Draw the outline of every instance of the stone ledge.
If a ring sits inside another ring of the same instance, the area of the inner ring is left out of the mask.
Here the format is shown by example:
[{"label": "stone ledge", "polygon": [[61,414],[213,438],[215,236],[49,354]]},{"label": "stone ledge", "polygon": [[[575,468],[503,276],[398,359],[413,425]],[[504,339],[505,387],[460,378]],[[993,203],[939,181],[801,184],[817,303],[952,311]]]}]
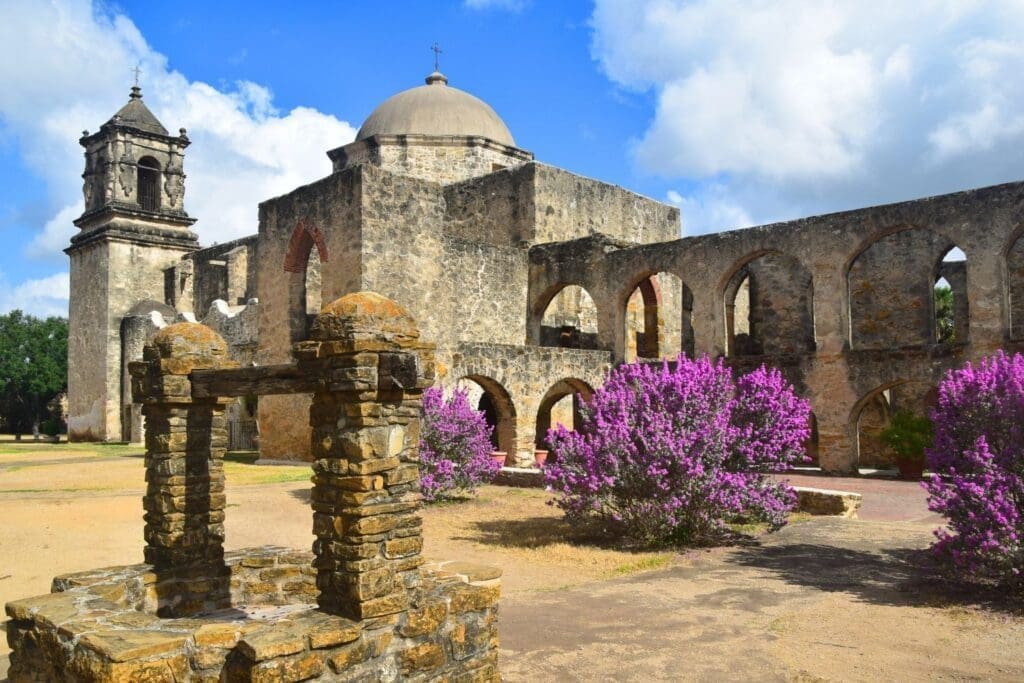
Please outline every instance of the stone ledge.
[{"label": "stone ledge", "polygon": [[526,488],[544,488],[544,480],[543,471],[537,468],[531,468],[507,467],[501,469],[496,477],[493,481],[494,484],[508,486]]},{"label": "stone ledge", "polygon": [[812,515],[828,515],[855,518],[862,503],[862,494],[844,491],[806,487],[794,487],[798,497],[798,510]]},{"label": "stone ledge", "polygon": [[[151,566],[143,564],[79,572],[54,578],[54,593],[7,603],[8,640],[12,648],[10,678],[14,682],[41,680],[120,681],[153,680],[306,680],[317,679],[372,680],[383,670],[423,679],[497,681],[497,614],[501,570],[468,562],[436,561],[422,567],[417,588],[408,591],[409,611],[355,622],[317,610],[309,553],[271,546],[226,553],[232,583],[233,606],[192,617],[158,618],[153,610],[152,593],[159,590],[160,579]],[[302,590],[288,591],[289,582],[302,584]]]}]

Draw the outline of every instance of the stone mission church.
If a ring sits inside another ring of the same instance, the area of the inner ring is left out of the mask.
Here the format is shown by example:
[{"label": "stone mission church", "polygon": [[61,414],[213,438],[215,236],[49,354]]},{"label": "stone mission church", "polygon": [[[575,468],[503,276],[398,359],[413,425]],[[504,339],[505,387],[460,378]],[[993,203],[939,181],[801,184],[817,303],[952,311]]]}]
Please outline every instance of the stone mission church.
[{"label": "stone mission church", "polygon": [[[154,332],[177,319],[203,321],[227,339],[232,356],[247,366],[288,363],[292,344],[304,338],[320,306],[353,291],[373,290],[405,306],[438,349],[438,376],[444,386],[463,386],[494,427],[493,446],[515,464],[530,464],[553,423],[572,424],[582,403],[614,363],[708,353],[741,370],[765,363],[778,367],[813,404],[812,436],[806,447],[814,464],[831,473],[889,465],[892,458],[877,437],[895,409],[925,411],[944,370],[998,348],[1024,348],[1024,184],[1016,183],[712,235],[681,238],[679,209],[533,160],[493,109],[434,71],[423,85],[393,95],[369,114],[352,143],[334,148],[322,141],[333,166],[329,176],[259,204],[258,234],[203,249],[184,204],[186,131],[170,134],[133,87],[127,103],[94,133],[83,133],[85,209],[70,244],[69,435],[72,440],[140,441],[144,430],[140,407],[132,401],[127,367]],[[231,408],[232,440],[245,440],[245,425],[258,425],[262,459],[309,459],[309,397],[266,396],[241,400]],[[953,307],[939,310],[935,287],[951,289]]]}]

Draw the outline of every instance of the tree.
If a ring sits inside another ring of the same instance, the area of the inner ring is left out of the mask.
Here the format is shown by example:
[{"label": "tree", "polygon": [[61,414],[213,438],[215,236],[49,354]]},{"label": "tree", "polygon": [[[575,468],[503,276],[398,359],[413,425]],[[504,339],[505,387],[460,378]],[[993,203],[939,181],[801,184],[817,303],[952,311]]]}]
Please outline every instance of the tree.
[{"label": "tree", "polygon": [[68,329],[67,320],[58,316],[41,319],[23,314],[19,309],[0,316],[0,415],[9,430],[16,434],[28,433],[46,417],[47,404],[67,388],[67,349]]},{"label": "tree", "polygon": [[938,343],[952,343],[956,341],[955,336],[953,300],[953,293],[950,287],[943,285],[939,285],[934,288],[934,299],[936,323],[936,335]]}]

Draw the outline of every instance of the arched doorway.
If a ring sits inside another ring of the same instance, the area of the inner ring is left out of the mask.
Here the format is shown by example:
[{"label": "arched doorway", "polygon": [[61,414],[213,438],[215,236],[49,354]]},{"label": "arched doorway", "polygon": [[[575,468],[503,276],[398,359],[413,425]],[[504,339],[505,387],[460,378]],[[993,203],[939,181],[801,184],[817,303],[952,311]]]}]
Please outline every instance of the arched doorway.
[{"label": "arched doorway", "polygon": [[502,385],[492,378],[480,375],[468,375],[458,380],[457,386],[467,392],[467,398],[470,404],[485,415],[488,425],[492,427],[491,439],[495,450],[504,452],[514,458],[517,448],[516,409],[509,394]]},{"label": "arched doorway", "polygon": [[575,429],[579,423],[581,405],[592,398],[593,390],[588,383],[578,379],[568,378],[559,381],[548,390],[539,404],[536,421],[535,446],[537,450],[549,450],[550,446],[547,442],[548,431],[561,425],[571,430]]},{"label": "arched doorway", "polygon": [[851,415],[852,426],[855,433],[856,465],[859,470],[888,470],[896,467],[895,454],[882,438],[882,432],[889,427],[893,414],[900,410],[918,415],[927,415],[929,406],[934,404],[936,393],[934,386],[923,382],[907,381],[895,381],[881,386],[869,392],[855,405]]}]

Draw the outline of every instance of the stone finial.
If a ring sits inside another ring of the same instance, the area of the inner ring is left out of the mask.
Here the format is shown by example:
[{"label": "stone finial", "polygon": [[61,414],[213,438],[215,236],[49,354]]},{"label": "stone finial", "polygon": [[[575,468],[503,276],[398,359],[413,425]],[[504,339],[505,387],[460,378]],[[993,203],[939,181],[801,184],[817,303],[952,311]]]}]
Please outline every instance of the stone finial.
[{"label": "stone finial", "polygon": [[379,350],[396,347],[401,348],[416,346],[420,335],[415,321],[405,308],[391,300],[375,292],[363,291],[346,295],[324,307],[312,326],[311,337],[317,341],[338,341],[351,343],[351,350]]},{"label": "stone finial", "polygon": [[144,360],[148,362],[159,361],[161,374],[180,375],[187,375],[196,369],[223,368],[231,365],[228,354],[228,346],[224,339],[212,329],[199,323],[189,322],[178,322],[165,327],[155,335],[144,351]]}]

